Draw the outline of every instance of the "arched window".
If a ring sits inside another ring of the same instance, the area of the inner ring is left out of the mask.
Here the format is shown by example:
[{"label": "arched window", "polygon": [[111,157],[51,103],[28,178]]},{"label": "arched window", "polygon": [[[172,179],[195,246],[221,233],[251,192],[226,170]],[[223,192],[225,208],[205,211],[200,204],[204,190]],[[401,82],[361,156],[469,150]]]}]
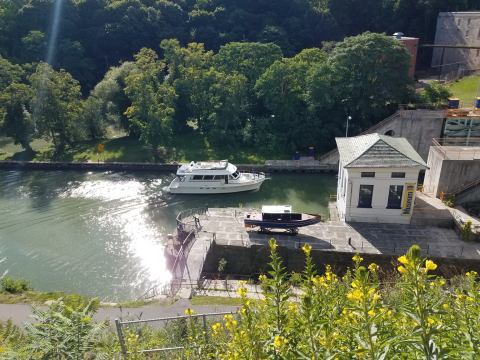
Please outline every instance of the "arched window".
[{"label": "arched window", "polygon": [[384,135],[390,136],[394,136],[394,134],[395,134],[393,130],[388,130]]}]

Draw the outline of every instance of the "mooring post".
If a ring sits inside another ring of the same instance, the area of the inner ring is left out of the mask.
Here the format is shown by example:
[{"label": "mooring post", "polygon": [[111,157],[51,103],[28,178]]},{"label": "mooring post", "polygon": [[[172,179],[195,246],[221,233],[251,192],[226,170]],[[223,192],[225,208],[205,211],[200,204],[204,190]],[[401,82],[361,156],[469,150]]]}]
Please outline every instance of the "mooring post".
[{"label": "mooring post", "polygon": [[128,354],[126,345],[122,329],[122,325],[119,319],[117,318],[116,317],[115,322],[117,333],[119,340],[120,345],[122,354],[126,358]]}]

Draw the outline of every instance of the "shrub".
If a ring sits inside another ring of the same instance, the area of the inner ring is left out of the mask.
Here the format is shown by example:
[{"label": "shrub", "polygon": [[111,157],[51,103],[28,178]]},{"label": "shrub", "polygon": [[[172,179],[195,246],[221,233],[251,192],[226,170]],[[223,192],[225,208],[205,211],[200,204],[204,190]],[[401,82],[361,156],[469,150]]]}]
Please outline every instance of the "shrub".
[{"label": "shrub", "polygon": [[462,224],[461,229],[461,235],[463,240],[466,241],[470,241],[472,238],[473,233],[472,230],[472,221],[468,220],[466,222]]},{"label": "shrub", "polygon": [[0,280],[0,284],[2,289],[2,291],[14,294],[16,294],[24,292],[30,289],[28,281],[27,281],[23,279],[16,279],[9,277],[5,276]]}]

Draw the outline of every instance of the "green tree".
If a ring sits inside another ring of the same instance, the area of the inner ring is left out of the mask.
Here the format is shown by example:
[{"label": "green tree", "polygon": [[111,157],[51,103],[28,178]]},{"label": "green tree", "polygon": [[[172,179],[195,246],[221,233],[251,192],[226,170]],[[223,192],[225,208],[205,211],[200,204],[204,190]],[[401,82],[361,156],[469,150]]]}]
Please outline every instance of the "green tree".
[{"label": "green tree", "polygon": [[171,144],[172,138],[172,120],[175,110],[174,106],[175,94],[175,89],[169,84],[164,82],[165,78],[165,64],[159,61],[156,53],[150,49],[142,49],[139,53],[135,55],[135,62],[136,68],[129,73],[126,78],[126,86],[125,90],[131,101],[131,106],[127,109],[126,114],[131,121],[131,125],[137,129],[143,142],[151,147],[155,158],[159,158],[158,148],[162,144],[167,146]]},{"label": "green tree", "polygon": [[413,89],[411,80],[408,75],[409,63],[409,55],[404,45],[391,37],[381,34],[367,32],[360,35],[346,38],[344,41],[337,43],[329,59],[329,63],[331,71],[331,85],[336,97],[337,110],[343,111],[342,122],[347,115],[351,115],[354,119],[351,126],[354,131],[366,128],[385,116],[395,108],[400,103],[409,101],[413,96]]},{"label": "green tree", "polygon": [[0,56],[0,92],[4,91],[12,82],[20,82],[24,75],[24,71],[20,65],[14,64],[4,58]]},{"label": "green tree", "polygon": [[35,73],[29,77],[34,94],[31,105],[33,117],[40,135],[51,138],[57,151],[63,150],[67,144],[71,144],[76,140],[80,139],[84,134],[84,128],[80,121],[81,101],[80,84],[70,74],[63,70],[57,71],[53,70],[50,65],[41,62],[37,67]]},{"label": "green tree", "polygon": [[129,133],[129,121],[125,114],[127,108],[131,105],[131,101],[125,93],[125,78],[135,67],[134,62],[126,62],[117,67],[113,67],[107,72],[102,80],[97,84],[83,104],[83,117],[90,137],[94,139],[104,137],[108,126],[112,126],[119,129],[123,128]]},{"label": "green tree", "polygon": [[279,144],[286,146],[293,150],[299,147],[306,147],[312,139],[308,135],[313,135],[312,131],[313,123],[308,111],[307,96],[307,83],[308,75],[315,64],[326,62],[326,56],[324,52],[319,49],[307,49],[292,58],[286,58],[272,64],[258,80],[255,86],[256,93],[263,101],[266,107],[271,113],[271,129],[276,133]]},{"label": "green tree", "polygon": [[35,132],[35,127],[29,107],[29,105],[33,95],[30,87],[24,84],[12,83],[0,95],[0,107],[4,108],[5,113],[1,129],[4,134],[14,139],[14,144],[20,144],[26,151],[32,151],[30,143]]}]

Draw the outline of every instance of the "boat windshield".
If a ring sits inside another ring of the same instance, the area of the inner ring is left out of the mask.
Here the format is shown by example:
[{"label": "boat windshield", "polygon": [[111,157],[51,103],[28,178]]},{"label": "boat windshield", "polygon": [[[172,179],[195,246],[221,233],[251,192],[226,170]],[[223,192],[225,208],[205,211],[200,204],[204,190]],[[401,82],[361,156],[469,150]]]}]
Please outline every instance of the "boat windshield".
[{"label": "boat windshield", "polygon": [[232,175],[231,173],[231,178],[236,179],[240,176],[239,175],[238,171],[235,171]]}]

